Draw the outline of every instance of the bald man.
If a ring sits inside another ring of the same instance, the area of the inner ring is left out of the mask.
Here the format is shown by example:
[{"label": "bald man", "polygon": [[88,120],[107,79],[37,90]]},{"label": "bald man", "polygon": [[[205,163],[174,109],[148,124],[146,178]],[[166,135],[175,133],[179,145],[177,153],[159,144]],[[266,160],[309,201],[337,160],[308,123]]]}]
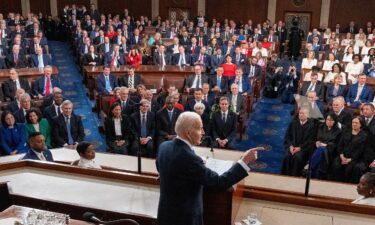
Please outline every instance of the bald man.
[{"label": "bald man", "polygon": [[176,121],[175,129],[177,136],[174,140],[164,142],[160,145],[156,163],[160,178],[160,196],[157,219],[159,225],[170,225],[174,224],[183,225],[203,225],[203,186],[220,190],[225,190],[241,180],[248,175],[249,167],[246,165],[257,160],[257,150],[263,150],[263,148],[256,148],[248,150],[239,161],[232,166],[229,170],[220,176],[215,172],[206,167],[201,157],[197,156],[192,147],[194,145],[199,145],[204,134],[201,118],[196,112],[183,112]]}]

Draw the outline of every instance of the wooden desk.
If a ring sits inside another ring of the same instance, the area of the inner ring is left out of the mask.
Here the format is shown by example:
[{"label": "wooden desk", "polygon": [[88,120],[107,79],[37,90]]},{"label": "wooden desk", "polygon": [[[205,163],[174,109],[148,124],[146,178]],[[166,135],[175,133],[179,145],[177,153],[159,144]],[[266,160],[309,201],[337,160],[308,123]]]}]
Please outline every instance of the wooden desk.
[{"label": "wooden desk", "polygon": [[[192,66],[183,67],[168,65],[164,67],[161,67],[157,65],[142,65],[135,68],[135,73],[142,75],[142,84],[153,86],[156,90],[164,87],[168,87],[169,84],[174,84],[181,92],[184,86],[184,82],[185,78],[194,73],[194,67]],[[87,80],[87,84],[90,94],[91,99],[95,98],[94,97],[94,92],[96,89],[96,79],[99,75],[103,73],[103,66],[83,66],[84,73]],[[127,74],[128,66],[124,65],[117,68],[112,68],[110,72],[118,77]]]},{"label": "wooden desk", "polygon": [[[35,68],[23,68],[21,69],[16,69],[16,70],[21,78],[22,77],[26,78],[31,82],[37,79],[43,75],[44,74],[43,69]],[[9,74],[10,69],[0,69],[0,83],[4,81],[9,79],[10,75]],[[58,75],[59,72],[57,67],[53,65],[52,70],[52,75]]]}]

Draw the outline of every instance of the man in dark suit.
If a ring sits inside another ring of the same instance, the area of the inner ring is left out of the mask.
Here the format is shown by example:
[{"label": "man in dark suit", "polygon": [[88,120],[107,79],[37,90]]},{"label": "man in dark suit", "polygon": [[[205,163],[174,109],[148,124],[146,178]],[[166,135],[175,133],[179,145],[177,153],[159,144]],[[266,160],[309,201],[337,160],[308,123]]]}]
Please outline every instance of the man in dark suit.
[{"label": "man in dark suit", "polygon": [[175,54],[179,53],[179,51],[178,50],[181,45],[180,46],[178,37],[174,37],[173,40],[173,44],[169,45],[167,48],[167,53],[172,55]]},{"label": "man in dark suit", "polygon": [[332,105],[332,110],[337,116],[338,124],[341,129],[348,128],[352,127],[351,126],[352,116],[352,112],[345,108],[345,101],[344,97],[340,96],[333,98]]},{"label": "man in dark suit", "polygon": [[165,51],[165,47],[164,45],[160,45],[158,48],[158,49],[153,55],[153,61],[155,65],[165,66],[166,65],[170,65],[171,63],[171,59],[170,54],[166,53]]},{"label": "man in dark suit", "polygon": [[214,113],[212,117],[212,137],[214,141],[214,146],[220,148],[235,149],[235,139],[237,128],[237,117],[236,113],[229,111],[229,101],[227,97],[221,97],[219,102],[220,110]]},{"label": "man in dark suit", "polygon": [[121,105],[122,110],[121,110],[123,115],[126,114],[124,115],[130,116],[134,111],[135,105],[134,101],[129,98],[129,89],[125,87],[121,87],[119,91],[119,95],[120,97],[116,102]]},{"label": "man in dark suit", "polygon": [[237,66],[237,67],[244,66],[247,62],[246,57],[245,55],[241,53],[241,49],[240,47],[236,47],[234,52],[231,57],[232,57],[233,61]]},{"label": "man in dark suit", "polygon": [[183,31],[182,34],[182,36],[179,41],[180,45],[182,45],[185,49],[188,48],[188,47],[191,43],[190,39],[188,35],[188,32],[187,31]]},{"label": "man in dark suit", "polygon": [[135,134],[135,138],[132,144],[132,151],[135,156],[138,149],[142,150],[142,155],[149,157],[153,156],[154,143],[155,133],[155,114],[149,111],[151,105],[149,101],[145,99],[140,101],[140,110],[136,112],[131,115],[132,127],[133,131]]},{"label": "man in dark suit", "polygon": [[357,108],[363,104],[364,103],[368,103],[373,101],[373,92],[372,88],[368,85],[366,84],[367,76],[363,73],[358,76],[358,83],[351,85],[346,96],[346,99],[347,105],[352,107]]},{"label": "man in dark suit", "polygon": [[190,75],[186,80],[185,85],[185,90],[189,93],[191,89],[202,88],[202,84],[204,83],[208,83],[208,79],[207,75],[202,74],[202,67],[199,65],[195,65],[194,68],[195,73],[194,75]]},{"label": "man in dark suit", "polygon": [[104,65],[118,67],[116,66],[124,65],[125,63],[124,58],[124,54],[119,51],[119,45],[115,44],[113,45],[113,49],[112,51],[105,54]]},{"label": "man in dark suit", "polygon": [[178,136],[175,140],[165,142],[160,146],[156,161],[156,166],[160,176],[160,196],[157,219],[159,225],[203,225],[203,186],[224,191],[248,175],[249,168],[248,164],[257,160],[257,150],[261,150],[264,148],[257,148],[248,150],[240,160],[236,163],[226,172],[220,176],[206,167],[202,159],[193,152],[192,145],[199,145],[204,134],[201,118],[198,114],[191,112],[184,112],[178,120],[175,129]]},{"label": "man in dark suit", "polygon": [[31,67],[34,67],[43,68],[48,65],[52,65],[52,61],[49,55],[43,54],[43,52],[42,48],[38,48],[37,50],[37,54],[31,56]]},{"label": "man in dark suit", "polygon": [[38,132],[34,132],[34,133],[29,134],[28,139],[29,147],[30,147],[28,151],[22,159],[27,160],[27,159],[34,160],[48,161],[53,162],[54,160],[51,151],[46,148],[45,139],[45,138],[42,133]]},{"label": "man in dark suit", "polygon": [[201,48],[197,43],[197,39],[194,37],[192,37],[191,40],[191,44],[186,48],[186,52],[192,56],[193,57],[199,53],[200,52],[200,48]]},{"label": "man in dark suit", "polygon": [[224,70],[222,66],[219,66],[216,70],[216,75],[213,75],[210,80],[210,87],[212,92],[223,94],[226,94],[228,90],[228,81],[226,77],[223,77]]},{"label": "man in dark suit", "polygon": [[209,107],[213,107],[211,106],[216,103],[216,98],[215,93],[210,90],[210,86],[209,83],[203,83],[202,86],[202,99],[207,102]]},{"label": "man in dark suit", "polygon": [[230,105],[234,112],[238,115],[245,111],[245,96],[244,96],[239,93],[239,89],[237,84],[235,83],[234,82],[231,86],[231,92],[232,93],[228,94],[228,98]]},{"label": "man in dark suit", "polygon": [[318,98],[322,101],[324,96],[324,89],[323,85],[321,81],[318,81],[318,75],[316,72],[312,72],[311,75],[311,81],[305,81],[303,84],[299,94],[305,96],[307,96],[308,92],[311,91],[315,91]]},{"label": "man in dark suit", "polygon": [[111,45],[109,37],[104,37],[104,43],[98,45],[98,53],[105,55],[111,51]]},{"label": "man in dark suit", "polygon": [[350,21],[349,25],[346,29],[345,31],[346,33],[357,34],[358,32],[358,28],[355,26],[355,22],[354,21]]},{"label": "man in dark suit", "polygon": [[227,44],[223,45],[222,49],[222,53],[225,55],[233,55],[235,51],[235,47],[232,40],[229,40]]},{"label": "man in dark suit", "polygon": [[[105,39],[104,31],[103,30],[99,30],[99,35],[93,39],[93,44],[96,45],[100,45],[104,43]],[[109,44],[109,40],[108,38],[108,42]]]},{"label": "man in dark suit", "polygon": [[243,71],[241,67],[237,67],[236,71],[235,72],[235,79],[231,80],[228,85],[232,85],[233,83],[237,84],[237,87],[240,94],[246,96],[246,95],[250,95],[251,91],[251,86],[249,77],[243,76]]},{"label": "man in dark suit", "polygon": [[85,136],[84,130],[82,122],[81,117],[76,115],[72,113],[73,111],[73,104],[70,100],[65,100],[61,105],[62,113],[53,119],[52,128],[52,140],[54,148],[64,147],[74,149],[78,143],[82,141]]},{"label": "man in dark suit", "polygon": [[97,88],[99,95],[104,95],[113,94],[113,89],[116,87],[118,87],[118,84],[116,76],[110,73],[110,68],[109,66],[105,66],[102,74],[98,76],[96,81],[97,83]]},{"label": "man in dark suit", "polygon": [[211,57],[211,65],[212,69],[211,70],[211,74],[214,74],[216,69],[224,63],[225,57],[222,53],[222,49],[220,48],[218,48],[214,51],[216,51]]},{"label": "man in dark suit", "polygon": [[203,96],[201,87],[196,89],[194,89],[194,98],[189,100],[186,104],[185,109],[185,111],[189,111],[194,112],[194,107],[196,103],[203,103],[205,107],[205,112],[208,114],[210,111],[210,107],[207,101],[203,100]]},{"label": "man in dark suit", "polygon": [[207,73],[210,73],[211,67],[211,60],[210,56],[206,53],[206,47],[204,46],[202,46],[199,53],[192,57],[192,64],[195,65],[200,65],[205,68]]},{"label": "man in dark suit", "polygon": [[245,67],[245,74],[250,78],[254,78],[258,80],[261,78],[261,69],[259,65],[256,63],[258,63],[258,59],[256,57],[252,57],[250,61],[250,64],[247,64]]},{"label": "man in dark suit", "polygon": [[30,44],[29,50],[29,54],[32,55],[37,54],[37,50],[38,48],[42,48],[43,52],[46,52],[46,47],[42,45],[41,46],[40,40],[38,36],[34,36],[36,37],[33,37],[33,41]]},{"label": "man in dark suit", "polygon": [[[7,68],[4,58],[0,58],[0,69],[6,69]],[[1,45],[0,47],[1,49]]]},{"label": "man in dark suit", "polygon": [[174,107],[175,102],[174,101],[172,97],[173,96],[168,96],[165,101],[166,107],[157,112],[156,117],[157,145],[156,147],[160,146],[162,142],[174,139],[176,136],[175,129],[174,131],[175,124],[179,115],[181,114],[181,110],[178,109]]},{"label": "man in dark suit", "polygon": [[28,63],[26,58],[25,55],[21,54],[19,45],[13,45],[11,53],[7,55],[5,60],[8,68],[24,68],[28,67]]},{"label": "man in dark suit", "polygon": [[185,48],[182,46],[180,46],[179,49],[179,53],[172,56],[172,65],[185,66],[191,65],[191,57],[190,55],[185,53]]},{"label": "man in dark suit", "polygon": [[25,117],[28,110],[31,109],[31,98],[29,94],[25,93],[20,98],[20,108],[18,111],[14,112],[14,117],[17,123],[25,123],[26,121],[26,117]]},{"label": "man in dark suit", "polygon": [[140,35],[139,34],[139,29],[136,28],[135,30],[134,28],[133,35],[131,35],[129,39],[129,42],[132,48],[133,47],[136,45],[140,45],[142,43],[142,39]]},{"label": "man in dark suit", "polygon": [[3,92],[5,100],[11,101],[15,100],[16,94],[16,90],[20,88],[24,89],[26,93],[31,94],[31,91],[29,83],[27,79],[21,78],[18,75],[17,71],[14,69],[10,69],[9,73],[10,75],[9,79],[5,81],[4,82],[2,85]]},{"label": "man in dark suit", "polygon": [[43,114],[50,124],[52,124],[53,118],[54,118],[62,113],[61,106],[62,103],[64,99],[62,93],[60,92],[54,92],[53,95],[53,103],[45,108]]},{"label": "man in dark suit", "polygon": [[60,87],[60,85],[59,81],[57,77],[51,76],[52,74],[52,67],[50,66],[45,66],[44,71],[44,76],[41,77],[35,81],[34,86],[34,91],[35,95],[37,95],[39,99],[41,99],[48,96],[52,93],[54,87]]},{"label": "man in dark suit", "polygon": [[135,69],[133,68],[135,67],[129,66],[127,75],[125,75],[119,78],[118,80],[118,84],[120,87],[124,86],[128,88],[133,92],[135,91],[135,87],[141,83],[141,75],[137,74],[134,73]]}]

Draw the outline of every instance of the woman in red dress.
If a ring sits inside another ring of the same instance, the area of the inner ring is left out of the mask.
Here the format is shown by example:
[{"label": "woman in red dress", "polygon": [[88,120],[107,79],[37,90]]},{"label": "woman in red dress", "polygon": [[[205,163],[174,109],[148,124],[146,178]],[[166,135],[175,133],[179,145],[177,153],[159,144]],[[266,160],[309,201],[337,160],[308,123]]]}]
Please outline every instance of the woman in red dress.
[{"label": "woman in red dress", "polygon": [[117,37],[117,33],[118,32],[114,31],[114,28],[111,24],[109,27],[108,25],[108,30],[105,34],[105,36],[110,38],[111,39]]},{"label": "woman in red dress", "polygon": [[235,77],[235,72],[237,68],[237,65],[233,63],[232,62],[232,58],[228,53],[225,58],[225,63],[223,64],[222,65],[224,71],[223,76],[226,77],[227,77],[229,84],[230,82],[231,84]]},{"label": "woman in red dress", "polygon": [[128,65],[130,65],[134,67],[138,67],[140,65],[142,61],[142,57],[137,48],[135,47],[133,48],[132,48],[128,56],[127,57],[126,61]]}]

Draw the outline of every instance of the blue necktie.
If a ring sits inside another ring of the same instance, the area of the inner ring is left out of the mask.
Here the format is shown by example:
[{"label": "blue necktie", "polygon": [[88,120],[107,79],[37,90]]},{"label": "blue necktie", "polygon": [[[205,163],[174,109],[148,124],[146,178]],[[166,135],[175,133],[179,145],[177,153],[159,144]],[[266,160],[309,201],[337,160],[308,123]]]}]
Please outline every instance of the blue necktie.
[{"label": "blue necktie", "polygon": [[66,117],[66,126],[68,137],[68,144],[70,145],[74,144],[74,141],[71,134],[70,120],[69,117]]},{"label": "blue necktie", "polygon": [[146,137],[147,135],[146,120],[146,114],[144,113],[142,113],[141,126],[141,135],[142,137]]},{"label": "blue necktie", "polygon": [[168,113],[170,121],[172,121],[173,111],[168,111]]},{"label": "blue necktie", "polygon": [[220,92],[221,90],[221,78],[217,78],[217,85],[219,89]]},{"label": "blue necktie", "polygon": [[112,90],[109,79],[109,76],[105,76],[106,87],[104,88],[109,92],[113,91]]}]

